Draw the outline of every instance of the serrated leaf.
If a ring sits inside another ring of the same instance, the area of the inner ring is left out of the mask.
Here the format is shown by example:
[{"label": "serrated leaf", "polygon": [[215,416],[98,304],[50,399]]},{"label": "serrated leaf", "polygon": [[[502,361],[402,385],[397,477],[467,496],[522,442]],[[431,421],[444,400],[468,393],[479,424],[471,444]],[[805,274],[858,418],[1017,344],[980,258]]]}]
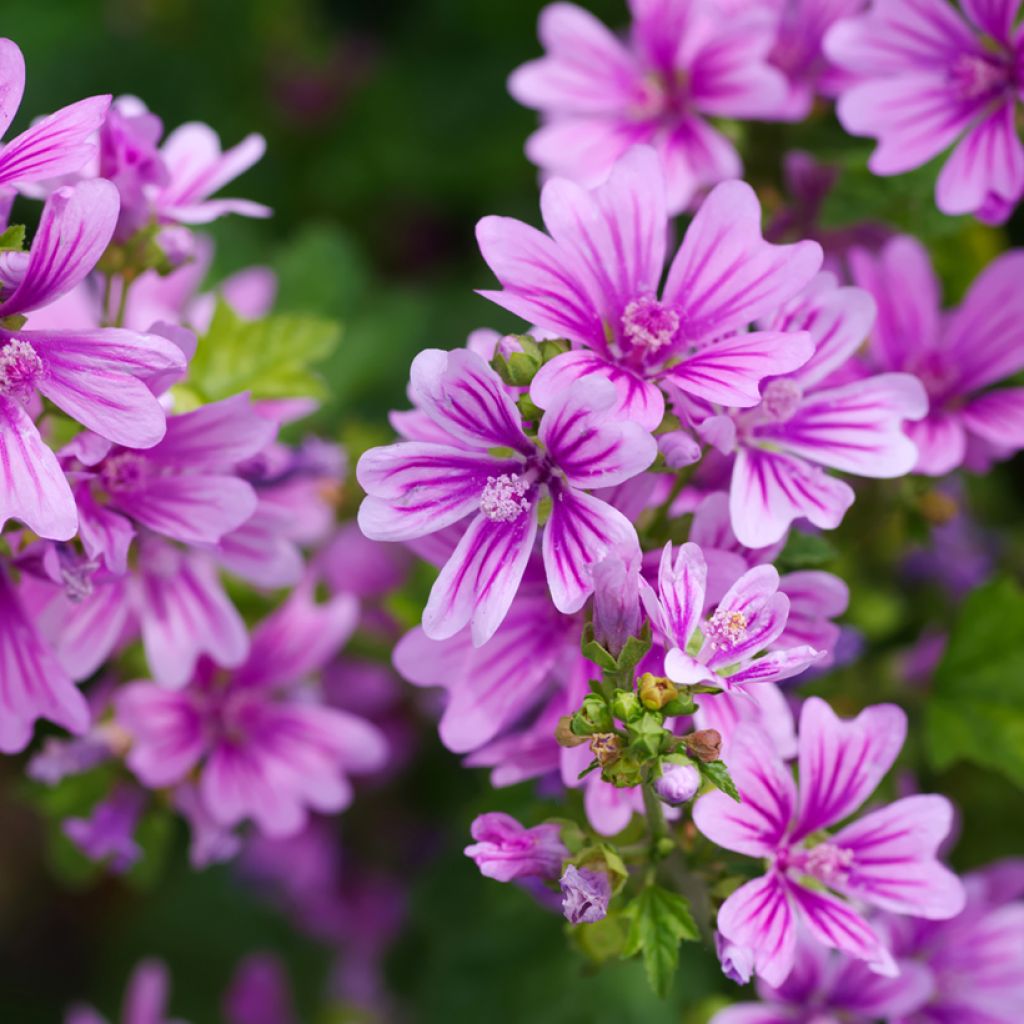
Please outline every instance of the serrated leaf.
[{"label": "serrated leaf", "polygon": [[209,329],[200,341],[196,355],[191,364],[186,387],[206,401],[214,401],[247,391],[255,398],[323,397],[326,392],[322,381],[312,368],[332,353],[340,337],[340,326],[332,320],[291,314],[274,315],[255,321],[244,321],[222,300],[217,307]]},{"label": "serrated leaf", "polygon": [[725,763],[721,761],[701,762],[699,766],[702,777],[735,801],[741,803],[741,797]]},{"label": "serrated leaf", "polygon": [[631,923],[622,955],[627,958],[641,952],[649,982],[659,996],[665,997],[670,989],[678,965],[680,941],[697,941],[699,933],[686,899],[680,895],[657,885],[648,885],[624,910]]},{"label": "serrated leaf", "polygon": [[1024,592],[1015,581],[1001,577],[978,589],[967,599],[952,630],[947,649],[935,673],[932,694],[926,708],[925,743],[932,765],[941,770],[962,759],[999,772],[1024,789],[1024,630]]}]

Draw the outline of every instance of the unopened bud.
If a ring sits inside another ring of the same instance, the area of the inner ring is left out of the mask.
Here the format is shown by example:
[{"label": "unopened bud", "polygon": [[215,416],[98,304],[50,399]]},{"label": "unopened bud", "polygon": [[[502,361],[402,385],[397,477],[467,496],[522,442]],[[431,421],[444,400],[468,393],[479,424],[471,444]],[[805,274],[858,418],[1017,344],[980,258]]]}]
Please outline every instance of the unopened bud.
[{"label": "unopened bud", "polygon": [[620,690],[615,693],[612,703],[612,712],[614,717],[624,722],[630,722],[641,714],[643,709],[637,696],[633,691]]},{"label": "unopened bud", "polygon": [[705,763],[716,761],[720,759],[722,738],[720,733],[714,729],[697,730],[683,737],[687,750],[692,756]]},{"label": "unopened bud", "polygon": [[601,766],[610,765],[618,759],[621,753],[622,745],[620,738],[615,733],[599,733],[590,737],[590,749]]},{"label": "unopened bud", "polygon": [[567,715],[561,717],[557,723],[554,735],[557,743],[562,747],[571,748],[587,742],[587,737],[576,735],[572,730],[572,716]]},{"label": "unopened bud", "polygon": [[658,710],[678,696],[678,687],[666,677],[658,677],[646,672],[639,680],[638,691],[640,701],[647,710]]},{"label": "unopened bud", "polygon": [[659,798],[668,805],[677,806],[685,803],[692,799],[700,787],[701,779],[699,771],[692,765],[685,765],[673,763],[664,763],[661,774],[654,784],[654,789]]},{"label": "unopened bud", "polygon": [[585,697],[579,710],[572,718],[572,731],[579,736],[584,736],[608,732],[613,728],[614,724],[611,712],[604,698],[592,692]]}]

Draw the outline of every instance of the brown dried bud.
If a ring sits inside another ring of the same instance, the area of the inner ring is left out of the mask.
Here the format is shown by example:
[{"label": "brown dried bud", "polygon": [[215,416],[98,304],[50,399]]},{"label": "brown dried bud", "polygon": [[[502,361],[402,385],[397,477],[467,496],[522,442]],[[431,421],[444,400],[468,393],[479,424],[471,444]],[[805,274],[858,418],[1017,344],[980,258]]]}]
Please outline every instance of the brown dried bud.
[{"label": "brown dried bud", "polygon": [[615,733],[601,733],[590,736],[590,749],[601,766],[605,766],[613,763],[620,757],[622,746],[620,738]]},{"label": "brown dried bud", "polygon": [[565,715],[559,719],[554,733],[556,741],[560,746],[568,748],[574,747],[587,742],[588,737],[577,735],[572,732],[572,715]]},{"label": "brown dried bud", "polygon": [[688,753],[702,762],[713,762],[720,759],[722,736],[716,729],[705,729],[693,732],[683,737]]},{"label": "brown dried bud", "polygon": [[654,676],[650,673],[646,673],[640,677],[638,684],[638,695],[641,703],[649,710],[656,711],[663,707],[678,696],[678,687],[667,678]]}]

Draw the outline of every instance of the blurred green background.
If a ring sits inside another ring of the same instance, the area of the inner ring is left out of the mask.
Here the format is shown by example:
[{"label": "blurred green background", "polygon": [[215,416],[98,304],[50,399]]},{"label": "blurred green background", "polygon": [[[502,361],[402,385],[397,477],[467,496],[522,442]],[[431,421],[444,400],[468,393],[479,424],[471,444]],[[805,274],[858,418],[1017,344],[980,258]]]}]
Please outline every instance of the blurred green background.
[{"label": "blurred green background", "polygon": [[[521,151],[535,118],[508,99],[504,81],[511,68],[539,52],[534,30],[541,0],[377,0],[373,3],[258,0],[7,0],[2,31],[22,45],[28,66],[26,96],[15,129],[33,116],[92,93],[138,94],[171,128],[187,120],[207,121],[229,146],[252,130],[268,137],[265,160],[225,191],[269,203],[277,213],[270,222],[229,219],[214,226],[218,247],[214,278],[250,264],[270,264],[281,276],[279,307],[333,316],[344,322],[345,340],[326,370],[333,398],[317,421],[326,434],[367,436],[386,430],[386,409],[402,403],[407,365],[420,347],[457,345],[473,327],[512,325],[472,289],[492,284],[473,242],[474,223],[485,213],[502,213],[536,221],[536,175]],[[520,891],[483,880],[461,853],[474,814],[501,806],[534,821],[544,812],[528,786],[495,795],[482,774],[462,771],[424,723],[416,759],[401,779],[370,795],[342,820],[343,835],[410,889],[410,920],[389,961],[389,979],[407,1020],[429,1024],[549,1022],[697,1021],[703,1015],[690,1009],[723,987],[714,959],[688,948],[674,995],[664,1004],[649,994],[639,964],[616,965],[596,973],[565,942],[561,920],[538,911]],[[1,765],[0,840],[0,1020],[26,1024],[58,1022],[68,1001],[85,997],[113,1018],[130,968],[144,954],[166,957],[174,977],[173,1013],[198,1024],[220,1021],[219,1000],[239,956],[262,949],[285,956],[305,1021],[313,1022],[329,959],[222,867],[195,875],[184,861],[184,829],[175,832],[168,855],[142,887],[115,881],[57,882],[40,821],[18,797],[19,766]],[[870,641],[868,660],[815,686],[847,711],[880,697],[920,704],[898,684],[895,653],[915,638],[925,611],[941,624],[955,613],[936,588],[911,591],[891,584],[891,563],[906,544],[918,492],[898,488],[860,504],[836,544],[850,553],[835,568],[853,581],[853,619]],[[929,234],[951,293],[958,293],[1000,238],[966,223],[936,216],[924,177],[903,185],[854,176],[851,198]],[[1023,847],[1021,792],[993,772],[957,766],[921,782],[951,792],[968,808],[958,863],[966,868]],[[1003,566],[1020,572],[1021,474],[1012,466],[976,488],[978,501],[1003,526]],[[862,163],[864,150],[825,121],[810,129],[757,128],[755,172],[778,186],[778,156],[788,141],[844,150]],[[396,808],[427,837],[417,855],[387,846],[388,807]],[[585,5],[612,25],[624,21],[624,3],[591,0]]]}]

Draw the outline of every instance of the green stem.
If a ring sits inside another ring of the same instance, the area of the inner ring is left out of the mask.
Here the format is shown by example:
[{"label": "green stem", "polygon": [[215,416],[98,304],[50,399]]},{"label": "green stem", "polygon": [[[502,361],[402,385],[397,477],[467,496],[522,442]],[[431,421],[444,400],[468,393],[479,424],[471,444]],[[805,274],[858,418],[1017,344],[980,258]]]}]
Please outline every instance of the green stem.
[{"label": "green stem", "polygon": [[645,533],[658,539],[661,533],[667,528],[671,506],[690,480],[694,470],[694,466],[687,466],[680,470],[666,499],[657,509],[651,522]]},{"label": "green stem", "polygon": [[113,275],[108,273],[104,275],[104,286],[102,302],[102,312],[103,322],[105,326],[110,324],[110,308],[112,293],[113,279]]},{"label": "green stem", "polygon": [[654,790],[652,782],[643,782],[642,791],[644,806],[650,833],[652,850],[656,849],[660,840],[668,836],[668,828],[664,816],[661,802]]},{"label": "green stem", "polygon": [[119,328],[123,326],[126,310],[128,295],[131,285],[130,280],[126,277],[122,277],[122,287],[114,326]]}]

